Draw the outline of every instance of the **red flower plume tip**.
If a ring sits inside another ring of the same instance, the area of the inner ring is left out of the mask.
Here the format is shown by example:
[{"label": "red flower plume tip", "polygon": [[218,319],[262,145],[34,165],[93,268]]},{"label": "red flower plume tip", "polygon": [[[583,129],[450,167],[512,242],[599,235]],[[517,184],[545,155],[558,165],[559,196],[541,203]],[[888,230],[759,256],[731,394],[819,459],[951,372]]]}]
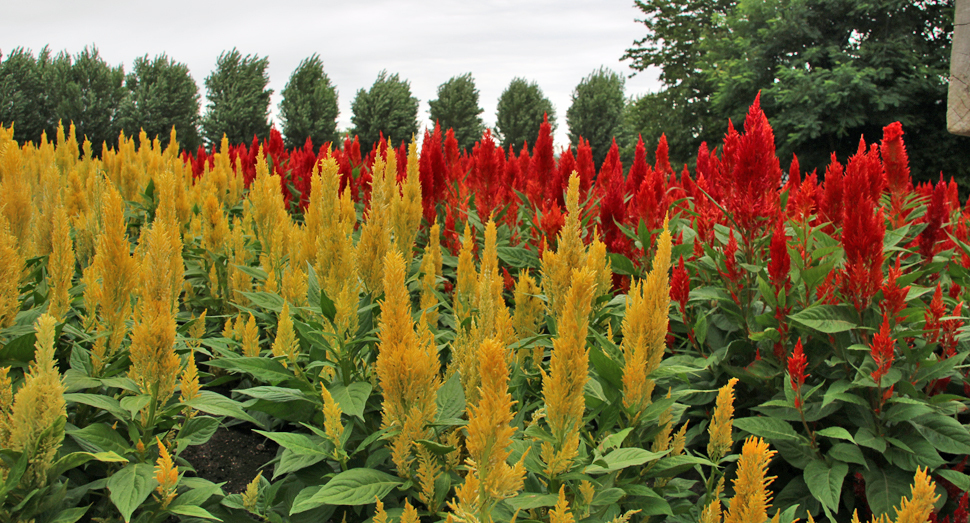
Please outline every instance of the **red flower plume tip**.
[{"label": "red flower plume tip", "polygon": [[893,363],[895,342],[891,335],[889,321],[889,317],[884,315],[882,324],[879,332],[874,335],[871,346],[871,355],[877,366],[871,375],[876,384],[880,384],[881,378],[885,376]]},{"label": "red flower plume tip", "polygon": [[804,354],[801,339],[799,338],[792,353],[788,359],[788,370],[792,388],[798,397],[796,407],[800,407],[800,396],[799,392],[808,375],[804,373],[807,368],[807,359]]},{"label": "red flower plume tip", "polygon": [[882,162],[885,170],[890,193],[896,195],[910,191],[912,186],[908,164],[908,156],[902,139],[903,131],[901,122],[894,122],[884,128],[881,149]]},{"label": "red flower plume tip", "polygon": [[690,284],[690,276],[686,270],[683,256],[680,256],[679,263],[672,270],[670,285],[670,295],[671,299],[677,302],[682,310],[686,309],[686,305],[689,298]]},{"label": "red flower plume tip", "polygon": [[776,293],[780,293],[783,289],[786,293],[791,284],[789,279],[790,265],[790,258],[787,246],[787,236],[784,224],[781,220],[778,220],[774,231],[772,235],[770,247],[770,261],[768,267],[769,276]]}]

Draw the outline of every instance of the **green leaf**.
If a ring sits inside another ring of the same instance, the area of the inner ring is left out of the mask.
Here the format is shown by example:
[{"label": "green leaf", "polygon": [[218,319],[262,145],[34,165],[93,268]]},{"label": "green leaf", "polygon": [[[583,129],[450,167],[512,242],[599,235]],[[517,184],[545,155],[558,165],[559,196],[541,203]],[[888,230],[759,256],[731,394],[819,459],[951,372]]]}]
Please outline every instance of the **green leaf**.
[{"label": "green leaf", "polygon": [[178,506],[169,506],[168,511],[175,514],[192,517],[222,521],[222,520],[216,517],[201,507],[193,505],[182,505]]},{"label": "green leaf", "polygon": [[831,438],[846,440],[854,443],[854,440],[851,434],[845,428],[834,426],[819,430],[815,434]]},{"label": "green leaf", "polygon": [[868,468],[868,465],[862,453],[861,449],[856,445],[848,443],[837,443],[828,451],[828,456],[834,459],[845,462],[859,464]]},{"label": "green leaf", "polygon": [[838,399],[841,394],[853,388],[853,384],[845,380],[838,380],[830,385],[827,389],[823,397],[822,407],[823,408],[832,402]]},{"label": "green leaf", "polygon": [[617,449],[603,457],[587,467],[584,472],[588,474],[603,474],[629,467],[642,465],[650,461],[654,461],[666,455],[670,451],[658,452],[651,452],[641,448],[626,447]]},{"label": "green leaf", "polygon": [[256,424],[261,425],[258,421],[244,411],[241,404],[217,393],[210,391],[200,391],[199,395],[191,400],[185,403],[185,405],[206,413],[218,416],[229,416]]},{"label": "green leaf", "polygon": [[421,439],[423,440],[416,440],[413,442],[420,444],[433,454],[439,456],[444,456],[456,450],[456,447],[447,445],[443,445],[433,441]]},{"label": "green leaf", "polygon": [[860,427],[855,436],[855,442],[859,445],[871,448],[881,453],[886,451],[886,444],[887,446],[886,439],[875,435],[871,430],[866,427]]},{"label": "green leaf", "polygon": [[80,429],[69,429],[66,431],[82,448],[96,454],[102,452],[112,452],[122,456],[130,450],[130,445],[125,439],[109,426],[104,423],[95,423]]},{"label": "green leaf", "polygon": [[255,305],[259,308],[271,311],[277,313],[277,314],[281,312],[285,300],[280,296],[274,293],[260,291],[258,292],[243,292],[241,293],[251,301]]},{"label": "green leaf", "polygon": [[659,460],[643,473],[643,477],[647,478],[656,477],[668,477],[675,476],[682,473],[687,470],[692,468],[696,465],[701,465],[711,467],[716,466],[710,460],[701,457],[685,455],[663,457]]},{"label": "green leaf", "polygon": [[199,445],[207,442],[220,426],[220,422],[218,419],[206,416],[196,416],[187,421],[177,435],[177,441],[183,442],[187,445]]},{"label": "green leaf", "polygon": [[131,417],[127,410],[123,408],[118,400],[110,396],[94,394],[74,393],[64,394],[64,399],[68,402],[73,402],[88,405],[108,412],[121,421],[129,421]]},{"label": "green leaf", "polygon": [[637,275],[638,273],[632,261],[622,254],[616,253],[608,253],[608,258],[612,267],[612,271],[616,274],[624,275],[628,276]]},{"label": "green leaf", "polygon": [[465,411],[466,405],[466,400],[463,388],[460,381],[460,374],[456,372],[438,389],[436,402],[438,409],[438,413],[437,420],[454,419],[461,418]]},{"label": "green leaf", "polygon": [[268,432],[257,430],[253,431],[275,441],[281,446],[289,450],[298,454],[327,456],[331,454],[332,447],[328,446],[323,438],[308,436],[304,434],[289,432]]},{"label": "green leaf", "polygon": [[970,431],[964,426],[954,419],[940,414],[929,414],[914,419],[909,422],[934,446],[940,451],[955,454],[970,454]]},{"label": "green leaf", "polygon": [[874,517],[877,518],[886,513],[893,519],[895,518],[895,506],[898,506],[902,497],[910,495],[912,479],[911,475],[894,467],[885,469],[873,466],[863,475],[866,482],[866,496]]},{"label": "green leaf", "polygon": [[849,309],[843,306],[827,305],[815,305],[793,314],[789,315],[789,319],[808,327],[829,334],[848,331],[857,328],[856,324]]},{"label": "green leaf", "polygon": [[954,470],[948,469],[939,469],[935,471],[935,473],[954,484],[959,489],[964,492],[970,492],[970,476]]},{"label": "green leaf", "polygon": [[290,515],[313,509],[323,505],[365,505],[374,503],[376,499],[381,499],[395,488],[403,483],[400,478],[376,470],[363,468],[357,468],[342,472],[334,477],[309,498],[295,502]]},{"label": "green leaf", "polygon": [[770,442],[779,440],[800,441],[801,437],[794,431],[789,423],[783,420],[769,417],[748,417],[734,420],[734,427],[765,439]]},{"label": "green leaf", "polygon": [[288,449],[284,449],[279,462],[273,469],[273,481],[287,473],[304,469],[326,459],[329,456],[300,454]]},{"label": "green leaf", "polygon": [[291,401],[304,401],[313,402],[303,391],[296,389],[272,386],[259,386],[246,389],[237,389],[236,392],[255,398],[275,402],[283,403]]},{"label": "green leaf", "polygon": [[264,382],[273,384],[295,378],[293,373],[285,368],[280,362],[270,358],[256,357],[246,357],[236,356],[234,357],[227,357],[211,360],[206,364],[232,371],[247,373]]},{"label": "green leaf", "polygon": [[529,510],[544,507],[551,507],[556,505],[558,501],[558,495],[548,494],[522,493],[515,497],[505,500],[514,510]]},{"label": "green leaf", "polygon": [[812,495],[833,511],[837,512],[844,478],[848,472],[848,464],[837,461],[829,465],[825,460],[814,460],[805,467],[803,477]]},{"label": "green leaf", "polygon": [[50,477],[56,477],[71,469],[78,467],[90,461],[94,460],[102,462],[114,462],[127,463],[128,460],[114,452],[100,452],[96,453],[84,452],[73,452],[59,459],[53,464],[49,474]]},{"label": "green leaf", "polygon": [[82,507],[77,507],[63,510],[55,517],[49,520],[48,523],[74,523],[84,516],[90,505]]},{"label": "green leaf", "polygon": [[152,465],[144,463],[137,463],[128,465],[108,478],[107,485],[110,492],[110,498],[121,514],[125,522],[129,522],[133,513],[149,496],[157,484],[154,478],[154,469]]},{"label": "green leaf", "polygon": [[371,393],[373,388],[370,383],[364,382],[355,382],[346,387],[339,384],[331,386],[328,390],[334,400],[339,406],[343,413],[364,420],[364,413],[367,401]]}]

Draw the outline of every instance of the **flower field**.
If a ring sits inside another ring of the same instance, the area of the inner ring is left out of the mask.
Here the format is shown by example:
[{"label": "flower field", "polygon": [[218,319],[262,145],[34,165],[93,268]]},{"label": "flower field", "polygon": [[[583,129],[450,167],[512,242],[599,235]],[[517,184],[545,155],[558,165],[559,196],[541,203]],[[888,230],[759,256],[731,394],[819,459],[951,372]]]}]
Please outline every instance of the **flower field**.
[{"label": "flower field", "polygon": [[[0,132],[0,522],[69,523],[76,521],[324,521],[761,522],[824,521],[968,522],[970,383],[963,301],[970,289],[970,218],[951,180],[913,187],[901,125],[889,124],[881,137],[863,137],[856,155],[833,159],[824,173],[801,173],[797,159],[778,159],[772,130],[756,99],[740,129],[728,123],[722,145],[700,147],[694,167],[673,170],[663,138],[650,156],[641,141],[631,166],[622,165],[615,145],[601,166],[594,165],[588,141],[555,156],[548,123],[533,146],[504,151],[487,132],[471,151],[460,151],[452,133],[435,128],[420,142],[380,143],[366,155],[357,140],[287,150],[275,131],[270,140],[181,154],[142,135],[97,158],[69,130],[39,145],[18,146],[9,127]],[[249,432],[279,451],[239,492],[197,473],[192,451],[228,427]]]}]

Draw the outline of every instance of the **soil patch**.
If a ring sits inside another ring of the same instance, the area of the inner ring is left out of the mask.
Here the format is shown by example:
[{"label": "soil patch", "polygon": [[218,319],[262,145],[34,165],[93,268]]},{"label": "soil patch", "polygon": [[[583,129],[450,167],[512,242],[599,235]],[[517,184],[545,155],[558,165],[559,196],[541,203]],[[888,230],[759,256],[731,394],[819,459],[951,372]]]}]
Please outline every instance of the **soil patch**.
[{"label": "soil patch", "polygon": [[[279,444],[253,432],[250,424],[230,427],[222,427],[213,434],[209,441],[202,445],[190,446],[182,452],[181,457],[185,459],[195,468],[197,476],[216,483],[226,482],[222,489],[227,493],[241,493],[257,474],[261,467],[276,456]],[[265,477],[270,477],[272,473],[272,466],[262,472]]]}]

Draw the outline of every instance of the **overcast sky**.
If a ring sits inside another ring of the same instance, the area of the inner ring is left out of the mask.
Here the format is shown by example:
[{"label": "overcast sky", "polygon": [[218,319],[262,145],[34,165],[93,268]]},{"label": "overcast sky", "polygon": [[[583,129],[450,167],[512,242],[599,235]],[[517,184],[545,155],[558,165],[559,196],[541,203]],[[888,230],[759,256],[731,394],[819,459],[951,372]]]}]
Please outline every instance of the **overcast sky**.
[{"label": "overcast sky", "polygon": [[[506,0],[398,2],[387,0],[355,1],[196,1],[172,0],[157,2],[93,0],[82,1],[0,0],[0,52],[23,46],[36,52],[48,44],[54,53],[63,50],[73,54],[94,43],[108,64],[123,64],[127,72],[136,57],[164,53],[189,67],[205,103],[204,79],[214,67],[219,54],[236,46],[241,53],[269,57],[270,88],[274,90],[271,111],[275,117],[281,90],[300,61],[316,52],[323,58],[325,71],[339,91],[339,129],[350,127],[351,103],[358,89],[369,89],[382,68],[410,82],[413,95],[420,99],[419,126],[428,126],[428,100],[437,98],[437,87],[453,76],[471,72],[478,86],[485,125],[494,126],[497,99],[513,78],[519,76],[538,83],[554,106],[559,124],[555,139],[558,148],[566,143],[567,126],[565,116],[573,89],[582,78],[602,65],[629,76],[629,62],[619,62],[624,50],[645,31],[632,0],[587,1],[581,0]],[[656,72],[648,71],[626,80],[626,95],[631,96],[657,90]]]}]

